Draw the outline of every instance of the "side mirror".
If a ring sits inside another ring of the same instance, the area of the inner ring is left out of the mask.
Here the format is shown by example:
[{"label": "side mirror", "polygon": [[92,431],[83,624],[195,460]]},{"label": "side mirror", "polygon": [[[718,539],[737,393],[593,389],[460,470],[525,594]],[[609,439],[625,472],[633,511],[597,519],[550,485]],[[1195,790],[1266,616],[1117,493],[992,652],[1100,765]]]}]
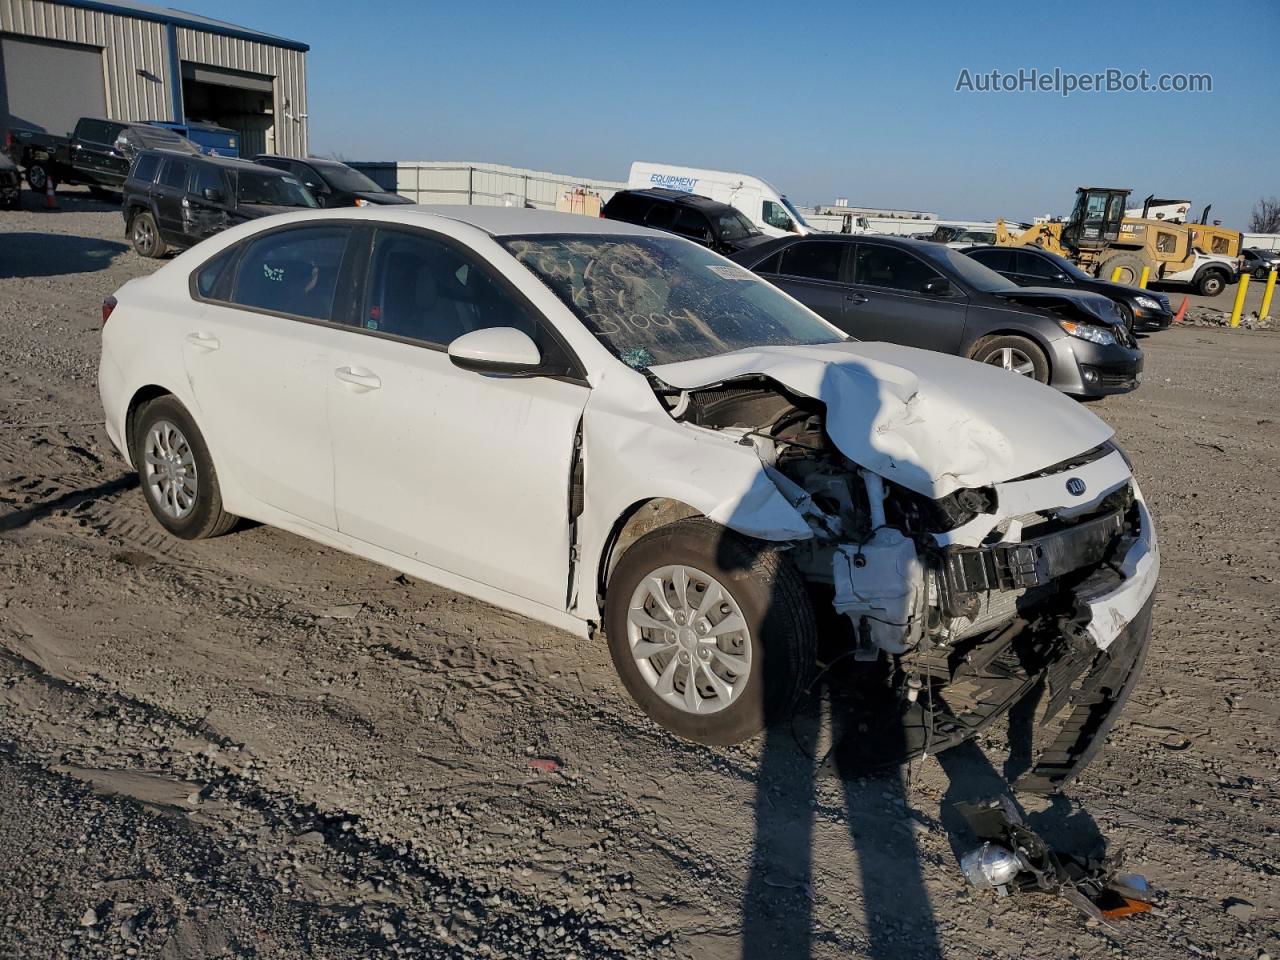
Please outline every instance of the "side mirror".
[{"label": "side mirror", "polygon": [[1052,279],[1058,282],[1065,283],[1069,283],[1073,282],[1071,276],[1060,272],[1053,275]]},{"label": "side mirror", "polygon": [[942,297],[951,295],[952,287],[950,281],[944,278],[935,278],[926,282],[922,288],[922,292],[929,295]]},{"label": "side mirror", "polygon": [[314,182],[305,182],[304,186],[314,194],[326,193],[330,192],[326,185]]},{"label": "side mirror", "polygon": [[535,375],[539,370],[542,359],[537,346],[527,334],[513,327],[499,327],[472,331],[457,338],[448,345],[447,351],[452,363],[460,368],[480,373],[519,376]]},{"label": "side mirror", "polygon": [[226,199],[222,191],[216,188],[205,188],[202,193],[203,199],[209,202],[216,203],[221,203]]}]

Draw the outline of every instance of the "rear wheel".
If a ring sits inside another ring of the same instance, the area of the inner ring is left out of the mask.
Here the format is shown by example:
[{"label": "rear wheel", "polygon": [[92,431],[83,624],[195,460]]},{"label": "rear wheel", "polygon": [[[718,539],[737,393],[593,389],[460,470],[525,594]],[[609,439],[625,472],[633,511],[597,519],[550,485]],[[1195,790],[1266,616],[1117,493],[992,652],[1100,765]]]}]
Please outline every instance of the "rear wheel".
[{"label": "rear wheel", "polygon": [[202,435],[188,412],[174,396],[166,395],[149,402],[139,410],[135,418],[132,455],[141,483],[144,497],[153,515],[166,530],[178,538],[192,540],[218,536],[230,531],[239,519],[223,510],[219,484],[212,460]]},{"label": "rear wheel", "polygon": [[979,341],[970,357],[979,362],[999,367],[1013,373],[1032,378],[1041,383],[1048,383],[1050,371],[1047,358],[1042,350],[1032,341],[1024,337],[1012,335],[987,337]]},{"label": "rear wheel", "polygon": [[801,577],[789,558],[766,543],[748,539],[704,518],[690,518],[653,531],[633,544],[619,561],[609,581],[605,607],[605,623],[610,653],[624,686],[649,717],[672,733],[701,743],[730,744],[751,738],[770,724],[790,716],[816,658],[816,632],[812,608]]},{"label": "rear wheel", "polygon": [[1132,253],[1117,253],[1104,260],[1099,267],[1098,278],[1110,282],[1118,268],[1119,273],[1114,282],[1136,286],[1140,281],[1143,268],[1148,265],[1142,257]]},{"label": "rear wheel", "polygon": [[130,221],[130,237],[134,250],[141,256],[149,258],[158,258],[163,256],[167,250],[167,245],[160,235],[154,216],[148,211],[143,210],[135,214]]},{"label": "rear wheel", "polygon": [[1201,296],[1212,297],[1217,296],[1225,290],[1228,277],[1221,271],[1212,269],[1204,272],[1196,281],[1196,289]]}]

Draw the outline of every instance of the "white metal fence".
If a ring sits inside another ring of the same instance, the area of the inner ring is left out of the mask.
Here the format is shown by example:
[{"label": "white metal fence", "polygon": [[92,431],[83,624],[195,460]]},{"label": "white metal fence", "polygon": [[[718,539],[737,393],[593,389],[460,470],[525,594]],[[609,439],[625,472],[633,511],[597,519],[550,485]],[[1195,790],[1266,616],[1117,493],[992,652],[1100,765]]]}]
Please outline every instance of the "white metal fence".
[{"label": "white metal fence", "polygon": [[605,202],[618,190],[625,188],[626,183],[573,176],[493,164],[461,162],[350,162],[350,166],[362,171],[381,186],[423,204],[467,204],[555,209],[557,200],[567,192],[584,189],[598,193]]}]

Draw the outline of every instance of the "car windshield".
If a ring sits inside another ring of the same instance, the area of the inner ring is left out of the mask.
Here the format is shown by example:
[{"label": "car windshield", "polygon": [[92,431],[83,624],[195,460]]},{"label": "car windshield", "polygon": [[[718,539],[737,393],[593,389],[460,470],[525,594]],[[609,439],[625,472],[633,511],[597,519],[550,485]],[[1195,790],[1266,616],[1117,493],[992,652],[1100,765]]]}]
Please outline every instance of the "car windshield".
[{"label": "car windshield", "polygon": [[730,263],[700,246],[675,237],[576,234],[509,237],[501,241],[508,251],[544,283],[622,362],[637,368],[711,356],[754,346],[835,343],[849,338],[746,269]]},{"label": "car windshield", "polygon": [[731,210],[721,214],[718,219],[720,238],[727,240],[742,240],[759,233],[742,215],[735,210]]},{"label": "car windshield", "polygon": [[274,175],[247,170],[238,173],[237,201],[242,204],[252,204],[297,207],[316,207],[317,204],[312,196],[298,180],[290,176]]},{"label": "car windshield", "polygon": [[313,165],[332,189],[345,192],[369,192],[380,193],[385,192],[383,188],[362,173],[344,164],[331,163]]},{"label": "car windshield", "polygon": [[811,229],[805,219],[786,196],[781,197],[782,202],[791,215],[796,224],[807,229]]},{"label": "car windshield", "polygon": [[963,253],[944,246],[932,246],[928,249],[920,251],[926,256],[942,262],[965,283],[978,291],[988,293],[998,293],[1016,289],[1016,284]]}]

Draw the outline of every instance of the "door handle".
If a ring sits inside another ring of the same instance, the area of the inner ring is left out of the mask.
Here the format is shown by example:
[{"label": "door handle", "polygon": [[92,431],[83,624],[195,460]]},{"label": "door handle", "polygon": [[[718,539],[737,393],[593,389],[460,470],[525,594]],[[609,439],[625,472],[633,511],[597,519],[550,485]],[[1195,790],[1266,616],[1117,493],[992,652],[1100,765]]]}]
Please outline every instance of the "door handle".
[{"label": "door handle", "polygon": [[868,302],[868,298],[860,294],[846,294],[846,301],[856,304],[862,304]]},{"label": "door handle", "polygon": [[210,351],[219,349],[220,345],[220,341],[215,337],[210,334],[203,332],[193,332],[188,334],[186,338],[188,342],[196,346]]},{"label": "door handle", "polygon": [[365,390],[374,390],[381,388],[381,381],[378,376],[360,368],[340,367],[335,370],[335,375],[339,380]]}]

